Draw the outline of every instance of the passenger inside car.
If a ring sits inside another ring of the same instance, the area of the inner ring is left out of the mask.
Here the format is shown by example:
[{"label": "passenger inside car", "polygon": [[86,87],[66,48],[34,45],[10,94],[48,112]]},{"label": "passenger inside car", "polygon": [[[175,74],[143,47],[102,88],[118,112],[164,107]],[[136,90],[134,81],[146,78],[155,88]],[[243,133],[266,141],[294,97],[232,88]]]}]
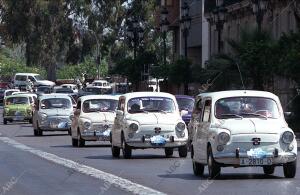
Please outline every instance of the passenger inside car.
[{"label": "passenger inside car", "polygon": [[136,104],[133,104],[131,107],[129,112],[131,113],[135,113],[140,111],[140,105]]}]

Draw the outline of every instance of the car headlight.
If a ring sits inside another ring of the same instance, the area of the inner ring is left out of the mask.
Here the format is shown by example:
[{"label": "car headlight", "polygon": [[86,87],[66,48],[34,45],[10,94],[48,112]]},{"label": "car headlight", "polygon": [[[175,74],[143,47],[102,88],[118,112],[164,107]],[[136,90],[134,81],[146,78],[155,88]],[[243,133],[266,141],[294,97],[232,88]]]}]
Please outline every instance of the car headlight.
[{"label": "car headlight", "polygon": [[129,129],[132,131],[137,131],[138,129],[138,125],[136,123],[132,123],[129,125]]},{"label": "car headlight", "polygon": [[282,140],[284,143],[289,144],[294,140],[294,134],[293,133],[289,131],[285,131],[282,135]]},{"label": "car headlight", "polygon": [[91,122],[86,121],[86,122],[83,123],[83,125],[85,129],[89,129],[91,126]]},{"label": "car headlight", "polygon": [[181,122],[180,122],[176,125],[176,129],[179,133],[180,132],[184,131],[186,127],[185,123]]},{"label": "car headlight", "polygon": [[228,142],[229,142],[230,139],[230,135],[229,134],[225,132],[220,132],[222,133],[218,134],[218,142],[223,145],[224,145]]},{"label": "car headlight", "polygon": [[47,118],[47,114],[43,113],[41,115],[41,120],[46,120]]}]

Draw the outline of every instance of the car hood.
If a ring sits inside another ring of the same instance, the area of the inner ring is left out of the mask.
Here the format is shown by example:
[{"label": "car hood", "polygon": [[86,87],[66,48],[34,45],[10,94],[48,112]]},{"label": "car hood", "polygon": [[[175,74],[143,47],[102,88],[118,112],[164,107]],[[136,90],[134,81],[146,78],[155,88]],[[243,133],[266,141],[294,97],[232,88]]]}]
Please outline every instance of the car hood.
[{"label": "car hood", "polygon": [[54,82],[47,80],[40,80],[36,81],[36,84],[41,85],[53,86],[56,84]]},{"label": "car hood", "polygon": [[41,112],[47,114],[49,116],[69,116],[73,113],[73,109],[72,108],[70,109],[45,109],[41,110]]},{"label": "car hood", "polygon": [[95,123],[101,123],[106,122],[113,123],[114,120],[116,115],[115,112],[94,112],[90,113],[86,113],[81,116],[82,117],[90,120]]},{"label": "car hood", "polygon": [[11,111],[16,110],[22,110],[31,109],[31,105],[27,104],[15,104],[13,105],[7,105],[6,104],[5,109],[13,110]]},{"label": "car hood", "polygon": [[127,120],[130,120],[138,122],[141,125],[149,125],[158,124],[171,125],[175,124],[180,120],[182,120],[179,114],[178,115],[174,113],[137,113],[135,114],[131,114],[127,116],[126,117]]},{"label": "car hood", "polygon": [[280,131],[284,126],[282,122],[278,119],[270,119],[250,118],[244,118],[242,119],[233,119],[219,120],[219,124],[216,124],[217,127],[226,129],[230,130],[232,135],[239,134],[268,134],[276,134],[280,132]]}]

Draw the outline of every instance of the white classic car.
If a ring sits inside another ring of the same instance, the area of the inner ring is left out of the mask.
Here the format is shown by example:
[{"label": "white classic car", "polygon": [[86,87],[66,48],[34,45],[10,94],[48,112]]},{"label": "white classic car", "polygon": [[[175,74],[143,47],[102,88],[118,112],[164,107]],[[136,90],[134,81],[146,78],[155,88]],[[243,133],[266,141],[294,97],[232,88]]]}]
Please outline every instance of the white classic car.
[{"label": "white classic car", "polygon": [[203,175],[204,165],[208,166],[209,177],[212,179],[220,175],[221,167],[231,166],[235,167],[256,166],[262,166],[265,174],[273,174],[276,166],[283,166],[283,171],[286,178],[293,178],[296,172],[297,152],[297,144],[294,133],[288,126],[285,120],[283,110],[278,97],[272,93],[260,91],[238,90],[236,91],[228,91],[200,94],[196,99],[191,121],[189,126],[189,130],[191,141],[191,154],[193,165],[193,170],[195,175]]},{"label": "white classic car", "polygon": [[70,116],[73,115],[73,108],[71,99],[69,96],[60,94],[45,94],[40,96],[35,106],[33,117],[33,121],[34,135],[37,136],[41,136],[43,133],[43,131],[68,131],[70,135],[70,127],[71,123]]},{"label": "white classic car", "polygon": [[166,156],[173,156],[173,148],[178,148],[179,156],[182,157],[187,157],[187,145],[188,135],[186,126],[181,117],[175,96],[167,93],[153,92],[135,92],[126,94],[120,97],[116,117],[112,131],[112,153],[113,157],[119,157],[121,148],[123,153],[124,158],[131,158],[132,153],[132,149],[160,148],[164,148]]},{"label": "white classic car", "polygon": [[118,100],[119,96],[107,95],[86,95],[88,96],[83,96],[78,99],[77,103],[77,107],[72,120],[71,130],[72,138],[72,144],[75,148],[77,146],[82,148],[85,144],[85,141],[110,141],[111,135],[111,130],[116,113],[115,112],[118,104]]}]

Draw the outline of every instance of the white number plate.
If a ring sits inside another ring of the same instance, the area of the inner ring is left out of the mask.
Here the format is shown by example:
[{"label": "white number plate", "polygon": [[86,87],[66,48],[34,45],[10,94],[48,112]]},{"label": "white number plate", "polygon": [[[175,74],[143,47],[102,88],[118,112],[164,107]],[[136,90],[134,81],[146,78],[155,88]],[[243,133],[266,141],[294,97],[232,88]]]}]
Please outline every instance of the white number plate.
[{"label": "white number plate", "polygon": [[240,161],[240,165],[256,166],[265,165],[272,165],[272,158],[241,158]]},{"label": "white number plate", "polygon": [[23,121],[24,119],[24,117],[22,116],[18,116],[14,117],[14,120],[17,121]]}]

